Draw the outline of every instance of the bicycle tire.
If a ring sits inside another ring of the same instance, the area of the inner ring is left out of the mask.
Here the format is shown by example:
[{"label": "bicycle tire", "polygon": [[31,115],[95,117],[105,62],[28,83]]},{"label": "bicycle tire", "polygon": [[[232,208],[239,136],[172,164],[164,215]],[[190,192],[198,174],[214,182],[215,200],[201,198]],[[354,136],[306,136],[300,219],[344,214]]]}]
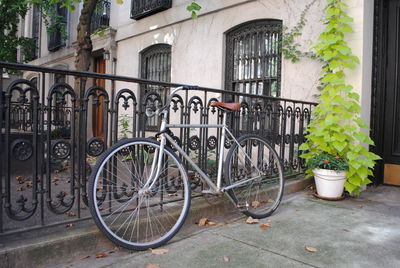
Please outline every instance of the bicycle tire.
[{"label": "bicycle tire", "polygon": [[130,250],[146,250],[150,248],[156,248],[168,242],[179,230],[185,221],[190,205],[191,190],[186,170],[179,158],[170,148],[164,147],[164,153],[161,172],[157,179],[157,183],[151,188],[143,188],[150,176],[151,164],[154,159],[159,159],[154,155],[160,148],[160,144],[153,140],[145,138],[122,139],[103,153],[96,164],[90,178],[89,191],[89,208],[95,222],[99,229],[115,244]]},{"label": "bicycle tire", "polygon": [[[284,190],[283,166],[276,151],[272,147],[266,139],[258,135],[252,134],[247,134],[239,138],[233,145],[228,152],[225,163],[224,180],[227,186],[232,185],[242,180],[253,178],[257,178],[234,188],[227,190],[227,192],[234,201],[241,212],[248,216],[259,219],[264,218],[272,214],[278,207],[281,201]],[[241,146],[239,148],[238,142]]]}]

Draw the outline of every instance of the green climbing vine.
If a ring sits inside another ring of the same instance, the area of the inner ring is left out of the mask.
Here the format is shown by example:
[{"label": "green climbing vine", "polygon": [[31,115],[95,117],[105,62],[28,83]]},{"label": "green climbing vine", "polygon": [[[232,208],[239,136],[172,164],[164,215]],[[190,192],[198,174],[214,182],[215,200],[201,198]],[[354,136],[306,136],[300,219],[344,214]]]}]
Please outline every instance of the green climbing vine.
[{"label": "green climbing vine", "polygon": [[186,7],[187,11],[191,12],[191,15],[192,19],[198,18],[196,17],[198,16],[197,13],[201,10],[201,6],[197,3],[196,4],[196,0],[192,0],[191,4]]},{"label": "green climbing vine", "polygon": [[290,29],[284,25],[282,35],[282,42],[281,51],[285,59],[289,59],[292,63],[298,62],[301,58],[306,57],[311,58],[315,58],[315,55],[311,52],[304,52],[299,49],[300,44],[296,42],[297,38],[302,35],[302,31],[307,22],[307,16],[310,9],[318,0],[314,0],[306,5],[303,11],[301,12],[299,21],[294,27]]},{"label": "green climbing vine", "polygon": [[[323,153],[343,157],[348,162],[347,180],[344,187],[348,192],[358,194],[362,186],[371,183],[368,177],[373,175],[372,168],[380,157],[370,151],[362,144],[374,145],[372,139],[364,133],[363,129],[368,129],[368,125],[360,118],[361,107],[359,103],[359,94],[353,91],[353,87],[346,83],[346,69],[354,69],[359,63],[358,58],[352,54],[351,49],[345,40],[345,36],[354,31],[350,25],[353,19],[347,15],[346,10],[347,4],[342,0],[326,0],[327,4],[324,10],[325,14],[324,21],[325,27],[314,47],[317,56],[323,63],[321,82],[320,103],[313,111],[313,119],[308,128],[309,133],[306,137],[306,141],[299,149],[306,152],[300,156],[308,162],[311,158]],[[309,168],[305,173],[310,176],[314,173]]]}]

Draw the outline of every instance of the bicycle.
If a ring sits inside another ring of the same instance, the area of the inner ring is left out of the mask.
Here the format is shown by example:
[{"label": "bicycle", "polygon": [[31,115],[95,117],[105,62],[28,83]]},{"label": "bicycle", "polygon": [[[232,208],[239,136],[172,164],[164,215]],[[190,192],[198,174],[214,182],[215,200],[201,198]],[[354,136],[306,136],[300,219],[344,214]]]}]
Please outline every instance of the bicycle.
[{"label": "bicycle", "polygon": [[[109,239],[119,246],[132,250],[144,250],[161,246],[171,239],[179,230],[183,224],[189,210],[191,198],[191,186],[186,169],[181,160],[172,149],[176,150],[199,175],[202,180],[210,188],[202,191],[207,194],[226,195],[241,212],[254,218],[263,218],[269,216],[278,208],[283,194],[284,184],[282,163],[276,152],[265,138],[251,133],[236,139],[226,125],[228,112],[239,110],[241,104],[215,102],[211,104],[223,111],[222,124],[169,124],[167,120],[171,99],[178,90],[184,89],[188,90],[198,88],[186,86],[175,88],[167,98],[166,105],[157,111],[161,118],[161,126],[156,140],[145,138],[133,138],[120,140],[101,155],[91,175],[89,190],[89,205],[91,213],[97,226]],[[221,132],[218,168],[216,183],[198,166],[173,138],[170,128],[220,128]],[[224,145],[228,135],[232,144],[225,158]]]}]

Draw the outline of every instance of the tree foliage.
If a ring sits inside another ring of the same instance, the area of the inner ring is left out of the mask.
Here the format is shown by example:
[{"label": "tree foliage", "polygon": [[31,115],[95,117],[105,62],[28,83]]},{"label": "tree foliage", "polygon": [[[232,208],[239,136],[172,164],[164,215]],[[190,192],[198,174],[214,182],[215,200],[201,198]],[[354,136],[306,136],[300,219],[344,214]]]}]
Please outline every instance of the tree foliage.
[{"label": "tree foliage", "polygon": [[[353,31],[350,23],[354,20],[346,14],[346,5],[343,0],[327,0],[327,5],[324,10],[325,14],[324,22],[325,28],[318,38],[318,42],[314,47],[316,51],[316,55],[324,64],[322,71],[321,84],[320,104],[314,109],[313,118],[308,128],[309,133],[306,137],[306,142],[300,146],[300,150],[307,151],[301,156],[307,161],[316,155],[323,153],[343,157],[348,162],[347,180],[344,187],[348,192],[358,194],[362,186],[372,182],[367,178],[373,175],[372,168],[380,157],[369,151],[364,145],[374,145],[372,139],[364,133],[363,129],[368,129],[368,125],[360,118],[361,107],[359,103],[359,94],[353,91],[353,86],[346,84],[346,69],[354,69],[359,63],[358,58],[352,54],[351,49],[345,40],[345,36]],[[305,172],[310,176],[314,173],[309,169]]]},{"label": "tree foliage", "polygon": [[31,38],[21,37],[17,37],[19,22],[20,24],[20,18],[25,16],[28,10],[28,6],[25,0],[0,0],[0,5],[0,61],[15,62],[17,61],[17,48],[20,47],[23,60],[28,62],[31,58],[31,52],[34,47],[34,43]]}]

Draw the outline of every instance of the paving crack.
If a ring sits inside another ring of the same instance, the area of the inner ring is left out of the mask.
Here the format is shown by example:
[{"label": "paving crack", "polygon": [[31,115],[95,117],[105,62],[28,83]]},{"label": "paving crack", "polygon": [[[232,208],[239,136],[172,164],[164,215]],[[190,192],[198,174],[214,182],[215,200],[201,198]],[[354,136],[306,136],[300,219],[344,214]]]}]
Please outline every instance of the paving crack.
[{"label": "paving crack", "polygon": [[213,231],[209,231],[212,233],[231,240],[234,241],[247,245],[254,248],[280,256],[294,261],[311,267],[319,268],[321,267],[317,266],[305,262],[277,252],[264,248],[262,248],[252,244],[239,240]]}]

